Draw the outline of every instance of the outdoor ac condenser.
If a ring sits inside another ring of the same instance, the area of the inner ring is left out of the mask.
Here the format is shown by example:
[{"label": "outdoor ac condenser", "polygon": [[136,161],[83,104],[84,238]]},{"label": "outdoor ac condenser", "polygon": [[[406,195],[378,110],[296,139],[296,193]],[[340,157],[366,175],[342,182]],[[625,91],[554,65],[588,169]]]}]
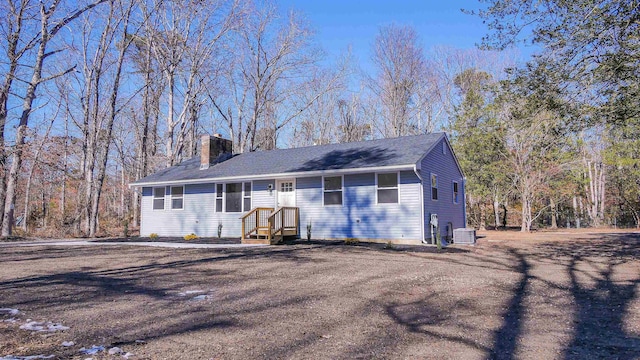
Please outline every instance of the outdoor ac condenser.
[{"label": "outdoor ac condenser", "polygon": [[475,229],[471,228],[459,228],[453,230],[453,240],[455,244],[466,244],[471,245],[475,244],[476,238],[476,233]]}]

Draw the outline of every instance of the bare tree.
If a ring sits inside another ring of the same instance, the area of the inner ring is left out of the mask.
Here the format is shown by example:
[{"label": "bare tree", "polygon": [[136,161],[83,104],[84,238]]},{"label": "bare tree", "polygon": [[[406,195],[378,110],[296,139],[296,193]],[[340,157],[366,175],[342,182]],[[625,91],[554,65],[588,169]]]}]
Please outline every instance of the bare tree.
[{"label": "bare tree", "polygon": [[25,190],[23,210],[23,217],[22,228],[25,233],[27,232],[30,212],[30,194],[31,186],[35,171],[39,165],[41,153],[46,141],[48,140],[51,129],[57,116],[55,115],[49,119],[49,123],[44,134],[33,150],[32,148],[33,158],[32,163],[28,173],[26,185]]},{"label": "bare tree", "polygon": [[605,143],[602,137],[602,129],[595,129],[591,130],[589,136],[585,132],[581,132],[581,140],[582,147],[581,151],[582,159],[582,168],[585,181],[584,186],[584,193],[586,197],[586,211],[593,225],[597,227],[602,225],[604,220],[605,206],[605,192],[606,176],[603,155],[605,151]]},{"label": "bare tree", "polygon": [[417,95],[425,93],[427,73],[426,60],[417,32],[410,26],[391,25],[381,28],[374,44],[372,60],[377,69],[377,75],[373,78],[369,78],[367,82],[369,88],[378,103],[377,128],[383,137],[396,137],[420,132],[418,121],[418,115],[422,110],[427,99]]},{"label": "bare tree", "polygon": [[463,101],[464,94],[456,84],[457,77],[472,68],[479,73],[486,73],[495,81],[504,80],[507,74],[504,70],[515,67],[517,54],[513,51],[492,51],[476,49],[461,49],[448,46],[437,46],[430,49],[426,54],[429,70],[426,89],[429,100],[424,104],[429,118],[434,127],[444,127],[452,130],[453,124],[449,122],[455,118],[455,110]]},{"label": "bare tree", "polygon": [[226,92],[215,94],[210,91],[209,95],[219,115],[224,119],[230,136],[234,139],[234,150],[238,152],[251,151],[276,147],[278,133],[293,121],[297,120],[306,111],[323,95],[339,84],[340,72],[320,83],[315,80],[319,78],[319,64],[322,54],[311,43],[312,32],[304,25],[296,13],[290,12],[285,19],[279,18],[275,5],[267,3],[262,6],[254,5],[244,24],[236,34],[235,43],[231,45],[234,51],[227,55],[236,61],[230,61],[224,74]]},{"label": "bare tree", "polygon": [[22,152],[26,137],[29,119],[32,112],[37,89],[41,84],[73,71],[75,66],[54,74],[43,77],[45,60],[58,53],[60,50],[49,50],[49,45],[62,28],[80,16],[106,0],[98,0],[78,9],[73,10],[59,19],[55,19],[61,0],[57,0],[48,5],[41,2],[38,7],[40,24],[36,49],[33,59],[31,78],[28,82],[23,100],[22,110],[19,123],[15,137],[15,146],[12,158],[7,186],[2,227],[2,237],[10,236],[11,224],[12,220],[10,214],[15,207],[16,193],[16,187],[22,159]]},{"label": "bare tree", "polygon": [[25,30],[26,24],[34,15],[32,8],[33,6],[29,0],[23,0],[19,1],[3,1],[0,5],[0,13],[4,15],[0,19],[0,26],[3,30],[4,37],[1,46],[6,57],[7,64],[3,69],[5,72],[3,82],[0,88],[0,202],[3,206],[0,207],[0,216],[3,216],[6,191],[6,177],[7,173],[6,164],[7,155],[5,151],[5,128],[7,123],[8,109],[8,103],[13,84],[18,75],[18,69],[19,63],[22,57],[37,44],[38,35]]},{"label": "bare tree", "polygon": [[[228,32],[237,27],[242,16],[242,10],[238,1],[216,0],[191,0],[187,1],[167,0],[151,1],[152,6],[144,9],[145,16],[149,18],[144,34],[138,39],[151,49],[154,59],[166,80],[166,109],[165,150],[167,158],[167,166],[171,166],[180,161],[189,133],[193,144],[200,110],[204,102],[205,80],[215,78],[207,74],[215,68],[213,61],[220,51],[221,46],[220,41]],[[192,153],[195,145],[190,145],[188,153]]]},{"label": "bare tree", "polygon": [[342,143],[346,142],[363,141],[370,137],[372,133],[372,127],[370,122],[366,118],[364,109],[359,97],[354,94],[348,99],[340,99],[338,102],[338,123],[337,127],[338,133],[338,142]]}]

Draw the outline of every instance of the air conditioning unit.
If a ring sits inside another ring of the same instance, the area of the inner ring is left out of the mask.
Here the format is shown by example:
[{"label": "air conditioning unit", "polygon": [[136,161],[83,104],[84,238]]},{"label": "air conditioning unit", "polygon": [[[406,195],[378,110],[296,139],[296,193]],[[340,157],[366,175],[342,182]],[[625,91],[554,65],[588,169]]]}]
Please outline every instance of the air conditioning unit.
[{"label": "air conditioning unit", "polygon": [[471,228],[459,228],[453,230],[453,240],[454,244],[462,244],[471,245],[475,244],[476,240],[476,233],[475,229]]}]

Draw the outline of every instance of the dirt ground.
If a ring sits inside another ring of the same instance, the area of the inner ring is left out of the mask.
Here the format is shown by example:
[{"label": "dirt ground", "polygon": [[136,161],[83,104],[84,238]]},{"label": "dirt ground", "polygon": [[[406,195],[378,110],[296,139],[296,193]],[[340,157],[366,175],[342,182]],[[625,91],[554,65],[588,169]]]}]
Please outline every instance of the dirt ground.
[{"label": "dirt ground", "polygon": [[[0,247],[0,308],[18,309],[19,315],[0,310],[0,356],[53,355],[61,359],[123,359],[122,355],[110,355],[105,351],[90,356],[79,351],[97,344],[107,350],[115,346],[132,354],[129,359],[369,359],[373,358],[490,359],[640,359],[640,233],[571,231],[525,235],[515,232],[486,232],[475,247],[451,247],[439,252],[435,248],[368,245],[348,245],[318,242],[247,249],[165,249],[122,246],[60,247]],[[66,326],[66,330],[43,332],[19,329],[33,320]],[[61,346],[64,341],[73,341],[73,346]]]}]

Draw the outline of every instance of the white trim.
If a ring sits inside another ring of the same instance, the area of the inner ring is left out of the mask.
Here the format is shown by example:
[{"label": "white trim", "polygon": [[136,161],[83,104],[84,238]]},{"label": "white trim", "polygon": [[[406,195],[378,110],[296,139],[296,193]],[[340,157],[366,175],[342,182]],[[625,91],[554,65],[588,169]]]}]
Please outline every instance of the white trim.
[{"label": "white trim", "polygon": [[[420,158],[417,162],[417,164],[421,164],[424,159],[425,158],[433,151],[438,144],[442,138],[442,137],[446,138],[446,134],[444,133],[442,133],[440,138],[436,141],[432,145]],[[418,165],[418,168],[420,168],[420,165]]]},{"label": "white trim", "polygon": [[[245,183],[251,183],[251,197],[250,195],[251,207],[253,204],[253,196],[254,190],[252,181],[230,181],[226,182],[215,182],[214,213],[227,214],[233,214],[242,213],[252,210],[244,210],[245,188]],[[227,212],[226,207],[227,184],[240,184],[241,189],[240,193],[241,195],[240,211],[236,212]],[[222,199],[222,206],[221,211],[217,212],[217,203],[216,205],[218,199]],[[223,196],[218,197],[219,192],[217,190],[218,185],[221,185],[223,190],[223,191],[219,193]]]},{"label": "white trim", "polygon": [[[455,180],[452,180],[452,200],[454,205],[458,205],[460,201],[459,202],[460,189],[460,185],[459,181]],[[456,199],[456,194],[455,185],[459,186],[458,187],[458,192],[457,190],[458,195],[458,199]]]},{"label": "white trim", "polygon": [[420,203],[421,209],[420,207],[421,218],[420,222],[421,236],[421,241],[424,245],[427,243],[425,237],[425,219],[424,215],[425,211],[424,192],[424,180],[421,174],[420,175],[420,170],[418,166],[414,166],[414,172],[420,181]]},{"label": "white trim", "polygon": [[373,167],[348,169],[325,170],[302,172],[281,173],[256,175],[238,176],[212,178],[194,179],[167,181],[161,181],[138,183],[131,183],[127,186],[131,188],[136,187],[146,187],[162,185],[197,184],[209,183],[232,182],[259,180],[265,180],[295,178],[318,176],[335,176],[347,174],[352,174],[382,172],[388,172],[408,170],[413,170],[415,164]]},{"label": "white trim", "polygon": [[394,173],[392,172],[376,172],[374,176],[375,178],[375,205],[388,206],[398,205],[401,203],[400,188],[400,171],[396,172],[395,172],[397,176],[397,186],[394,188],[381,188],[384,189],[396,189],[398,197],[397,196],[398,201],[395,203],[379,203],[378,200],[378,190],[381,190],[378,186],[378,175],[381,174],[385,174]]},{"label": "white trim", "polygon": [[[321,180],[322,184],[322,206],[325,207],[335,207],[340,206],[340,207],[344,206],[345,185],[344,180],[344,175],[325,175],[327,176],[322,176]],[[333,204],[325,205],[324,201],[325,189],[325,178],[327,177],[340,177],[341,179],[341,189],[339,190],[326,190],[329,192],[336,192],[340,191],[341,193],[341,204]]]},{"label": "white trim", "polygon": [[[169,210],[175,211],[180,211],[184,210],[185,206],[185,185],[171,185],[173,186],[168,186],[169,188],[169,196],[168,194],[169,200]],[[173,204],[172,200],[173,200],[172,188],[178,188],[181,187],[182,189],[182,198],[181,196],[182,202],[182,208],[173,208]]]},{"label": "white trim", "polygon": [[[451,154],[455,162],[460,173],[464,179],[465,175],[461,166],[450,143],[446,134],[447,133],[442,133],[442,136],[447,144],[449,148]],[[435,142],[435,144],[426,151],[424,155],[420,158],[416,164],[418,169],[421,169],[421,164],[424,159],[425,158],[432,152],[437,145],[440,140],[439,138],[439,140]]]},{"label": "white trim", "polygon": [[[253,181],[244,181],[242,187],[242,195],[243,193],[242,200],[242,206],[243,212],[247,212],[251,210],[253,207],[253,198],[254,188]],[[248,182],[249,183],[251,188],[251,191],[248,197],[250,201],[250,204],[249,209],[244,209],[244,202],[245,198],[247,198],[245,186]]]},{"label": "white trim", "polygon": [[438,197],[437,199],[433,199],[433,187],[434,189],[433,182],[433,176],[435,176],[436,184],[435,188],[438,190],[439,190],[438,178],[438,174],[431,172],[430,173],[430,178],[429,176],[430,182],[430,197],[431,201],[438,201],[440,197],[439,191],[437,191],[437,195]]},{"label": "white trim", "polygon": [[468,227],[467,220],[467,214],[466,195],[466,177],[463,177],[461,182],[462,184],[462,199],[463,209],[464,223],[464,227],[467,228]]},{"label": "white trim", "polygon": [[[152,202],[151,207],[152,211],[165,211],[166,209],[166,198],[167,196],[166,191],[167,186],[155,186],[157,187],[152,187],[152,194],[151,199],[152,197]],[[161,198],[156,198],[155,193],[155,189],[163,189],[163,198],[162,196],[163,204],[163,208],[161,209],[155,209],[155,200]]]},{"label": "white trim", "polygon": [[295,205],[293,206],[297,206],[296,182],[296,178],[287,178],[283,179],[276,179],[274,184],[276,189],[275,190],[276,193],[274,199],[274,208],[278,208],[278,198],[280,190],[279,191],[280,187],[279,184],[283,182],[292,182],[293,191],[294,195],[294,201]]},{"label": "white trim", "polygon": [[[225,213],[225,196],[224,196],[226,188],[225,183],[214,183],[215,187],[214,208],[214,213]],[[217,206],[217,200],[221,200],[221,206],[220,211],[218,211]],[[218,185],[220,185],[222,191],[218,192]],[[218,194],[220,194],[220,197],[218,197]]]}]

